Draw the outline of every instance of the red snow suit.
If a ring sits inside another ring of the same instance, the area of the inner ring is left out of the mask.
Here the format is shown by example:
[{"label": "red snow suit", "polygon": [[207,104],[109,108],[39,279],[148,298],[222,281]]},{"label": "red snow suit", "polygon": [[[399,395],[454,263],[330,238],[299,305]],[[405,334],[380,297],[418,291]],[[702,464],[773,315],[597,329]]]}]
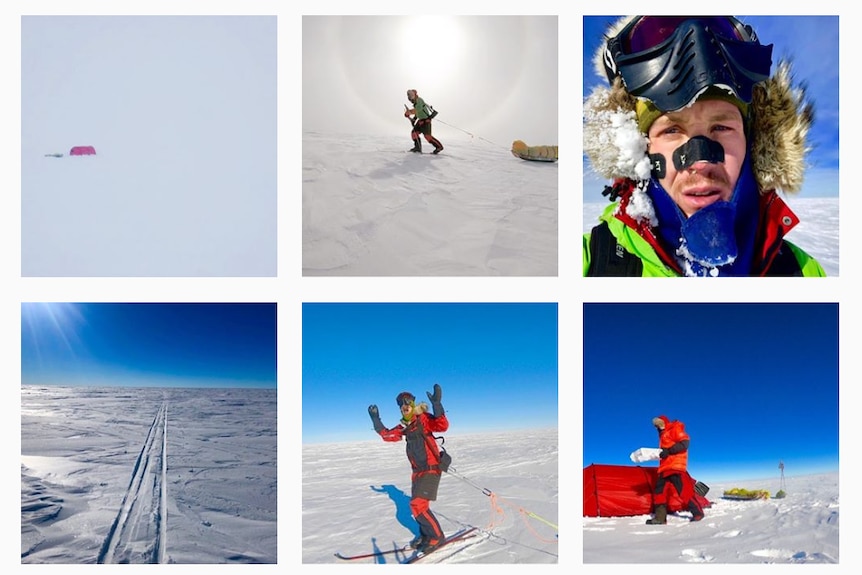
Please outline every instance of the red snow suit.
[{"label": "red snow suit", "polygon": [[417,415],[407,424],[400,424],[395,428],[381,430],[380,434],[384,441],[396,442],[406,438],[406,453],[411,465],[414,478],[429,472],[440,474],[439,463],[439,449],[432,434],[436,432],[445,432],[448,428],[449,424],[445,414],[437,417],[425,412]]},{"label": "red snow suit", "polygon": [[[664,416],[658,416],[665,421],[665,428],[659,433],[659,447],[662,449],[669,449],[674,445],[682,441],[690,439],[684,428],[684,424],[679,421],[670,421]],[[659,462],[659,475],[665,475],[674,472],[687,472],[688,449],[687,448],[680,452],[670,454]]]}]

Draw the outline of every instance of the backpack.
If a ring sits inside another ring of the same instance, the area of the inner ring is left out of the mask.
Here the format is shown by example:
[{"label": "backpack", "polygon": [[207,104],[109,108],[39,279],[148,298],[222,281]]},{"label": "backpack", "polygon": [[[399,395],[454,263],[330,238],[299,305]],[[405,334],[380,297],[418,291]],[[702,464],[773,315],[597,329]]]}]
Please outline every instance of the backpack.
[{"label": "backpack", "polygon": [[[441,471],[444,472],[448,471],[452,461],[451,455],[447,452],[443,446],[445,442],[445,437],[438,437],[431,435],[429,436],[434,439],[434,440],[441,439],[441,444],[439,447],[439,461],[438,466]],[[429,440],[427,435],[426,440],[430,442],[430,438]]]}]

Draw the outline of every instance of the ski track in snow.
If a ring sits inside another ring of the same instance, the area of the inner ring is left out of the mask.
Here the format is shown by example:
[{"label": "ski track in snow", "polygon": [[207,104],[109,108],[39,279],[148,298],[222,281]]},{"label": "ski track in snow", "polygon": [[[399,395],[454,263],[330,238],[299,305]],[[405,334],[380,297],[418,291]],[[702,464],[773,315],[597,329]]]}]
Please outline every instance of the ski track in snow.
[{"label": "ski track in snow", "polygon": [[103,563],[226,564],[277,563],[277,439],[275,390],[217,389],[103,388],[21,386],[21,564],[88,564]]},{"label": "ski track in snow", "polygon": [[161,405],[150,427],[146,440],[133,469],[131,479],[120,509],[99,554],[98,563],[165,563],[165,546],[166,516],[165,512],[167,419],[167,402]]}]

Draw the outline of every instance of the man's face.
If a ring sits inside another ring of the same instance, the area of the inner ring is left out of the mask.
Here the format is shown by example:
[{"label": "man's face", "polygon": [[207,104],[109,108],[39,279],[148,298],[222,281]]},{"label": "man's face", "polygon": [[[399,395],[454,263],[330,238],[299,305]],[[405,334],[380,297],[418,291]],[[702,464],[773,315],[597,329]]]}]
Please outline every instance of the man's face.
[{"label": "man's face", "polygon": [[[666,174],[659,182],[687,217],[699,210],[720,200],[729,201],[739,177],[746,150],[746,142],[741,112],[734,104],[721,100],[702,100],[685,109],[660,116],[649,128],[649,154],[663,154],[666,161]],[[681,171],[677,171],[672,159],[674,150],[696,136],[704,136],[719,143],[724,149],[724,163],[698,162]]]}]

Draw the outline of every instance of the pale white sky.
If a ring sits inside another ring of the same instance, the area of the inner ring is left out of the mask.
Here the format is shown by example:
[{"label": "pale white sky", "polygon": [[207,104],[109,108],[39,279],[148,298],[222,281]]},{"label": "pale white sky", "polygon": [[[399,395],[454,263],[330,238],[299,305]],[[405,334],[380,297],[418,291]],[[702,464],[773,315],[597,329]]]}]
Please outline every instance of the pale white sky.
[{"label": "pale white sky", "polygon": [[[276,16],[25,16],[21,18],[22,274],[40,276],[270,276],[276,275],[277,206],[277,44]],[[71,146],[93,145],[98,153],[94,158],[68,158]],[[44,157],[51,152],[67,154],[62,158]]]},{"label": "pale white sky", "polygon": [[558,16],[422,16],[303,16],[302,107],[303,131],[328,131],[349,134],[403,134],[408,144],[410,125],[403,115],[407,89],[413,89],[439,112],[433,132],[445,143],[446,134],[481,138],[508,148],[517,138],[531,145],[558,145]]}]

